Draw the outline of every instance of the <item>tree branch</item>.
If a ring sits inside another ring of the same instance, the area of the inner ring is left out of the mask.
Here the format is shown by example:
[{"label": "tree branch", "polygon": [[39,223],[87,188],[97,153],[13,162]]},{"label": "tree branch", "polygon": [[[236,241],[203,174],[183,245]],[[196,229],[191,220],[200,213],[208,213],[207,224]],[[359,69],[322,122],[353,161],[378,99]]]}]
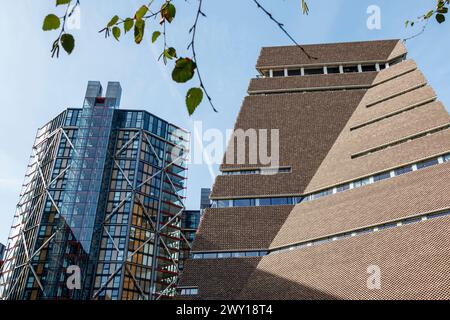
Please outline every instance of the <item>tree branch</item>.
[{"label": "tree branch", "polygon": [[200,15],[204,17],[206,17],[206,16],[202,11],[202,4],[203,0],[198,0],[199,2],[195,20],[193,25],[188,32],[192,33],[192,37],[191,41],[188,46],[188,50],[191,49],[192,53],[193,60],[197,67],[197,71],[196,73],[199,80],[201,89],[202,89],[206,96],[214,112],[218,112],[213,103],[211,98],[206,89],[203,82],[198,66],[197,58],[195,48],[195,44],[197,27]]},{"label": "tree branch", "polygon": [[312,56],[296,41],[284,27],[284,24],[283,24],[274,18],[272,14],[266,9],[262,6],[258,0],[253,0],[253,1],[257,6],[260,9],[275,23],[278,25],[278,26],[282,31],[296,46],[300,48],[305,55],[310,59],[312,59],[316,60],[318,58]]}]

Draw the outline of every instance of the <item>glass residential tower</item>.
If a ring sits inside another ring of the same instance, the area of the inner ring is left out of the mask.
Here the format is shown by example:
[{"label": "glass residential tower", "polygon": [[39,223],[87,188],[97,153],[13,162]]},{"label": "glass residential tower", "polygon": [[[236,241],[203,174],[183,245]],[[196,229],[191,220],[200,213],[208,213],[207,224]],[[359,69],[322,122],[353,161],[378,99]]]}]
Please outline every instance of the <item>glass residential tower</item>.
[{"label": "glass residential tower", "polygon": [[180,249],[183,245],[181,226],[186,174],[186,156],[188,151],[189,133],[143,110],[120,110],[121,86],[116,82],[110,82],[103,97],[101,83],[89,81],[82,109],[67,109],[38,130],[6,250],[0,281],[0,298],[5,299],[119,299],[151,300],[174,296],[179,273],[178,264]]}]

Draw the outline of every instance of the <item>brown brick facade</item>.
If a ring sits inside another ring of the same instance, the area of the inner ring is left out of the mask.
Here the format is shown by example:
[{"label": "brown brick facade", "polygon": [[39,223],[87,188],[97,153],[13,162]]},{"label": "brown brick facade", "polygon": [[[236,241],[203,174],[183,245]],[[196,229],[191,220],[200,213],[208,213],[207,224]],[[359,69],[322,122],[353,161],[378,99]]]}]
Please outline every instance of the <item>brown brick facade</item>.
[{"label": "brown brick facade", "polygon": [[[179,286],[198,288],[198,296],[184,298],[207,299],[450,299],[450,217],[445,216],[377,231],[373,227],[407,218],[450,209],[450,162],[444,163],[441,156],[440,164],[293,206],[276,206],[213,208],[205,212],[193,249],[196,253],[259,250],[268,250],[270,254],[256,258],[228,258],[189,260]],[[235,125],[235,129],[280,129],[280,166],[292,167],[292,172],[266,176],[254,174],[217,176],[211,199],[234,199],[252,197],[300,196],[450,153],[450,130],[425,133],[450,124],[450,117],[414,61],[405,60],[378,72],[263,78],[253,79]],[[400,40],[379,41],[305,46],[307,51],[318,59],[311,61],[295,47],[262,48],[257,65],[258,71],[280,70],[292,67],[329,66],[352,64],[385,63],[404,56],[407,50]],[[370,227],[372,232],[282,252],[275,252],[287,246],[356,231]],[[381,290],[370,290],[367,286],[367,267],[377,265],[381,271]],[[259,168],[262,164],[224,164],[220,167],[223,171]]]}]

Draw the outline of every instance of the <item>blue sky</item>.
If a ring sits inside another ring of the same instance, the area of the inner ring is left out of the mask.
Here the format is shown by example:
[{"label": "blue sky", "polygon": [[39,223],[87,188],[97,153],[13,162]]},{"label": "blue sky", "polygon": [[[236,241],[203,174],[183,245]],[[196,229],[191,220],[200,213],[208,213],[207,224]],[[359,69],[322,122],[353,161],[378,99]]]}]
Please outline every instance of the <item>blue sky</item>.
[{"label": "blue sky", "polygon": [[[112,39],[105,40],[98,32],[113,15],[128,16],[145,1],[134,1],[81,0],[81,29],[71,31],[76,38],[76,49],[70,57],[62,53],[60,59],[50,59],[50,46],[57,32],[41,32],[42,18],[48,13],[56,11],[53,0],[8,0],[3,2],[0,14],[0,38],[2,42],[0,53],[0,103],[2,114],[0,120],[0,242],[6,242],[37,128],[67,107],[81,107],[87,80],[100,80],[105,86],[107,81],[120,81],[123,89],[122,108],[142,108],[187,129],[192,129],[193,120],[202,120],[204,129],[217,128],[221,130],[232,128],[251,77],[257,75],[254,66],[261,46],[290,45],[289,40],[257,9],[251,0],[204,0],[204,10],[208,17],[200,21],[197,46],[199,67],[219,112],[214,114],[206,103],[202,104],[193,117],[189,118],[184,106],[185,87],[171,82],[169,70],[156,60],[162,44],[151,45],[148,34],[156,28],[157,24],[146,30],[148,36],[140,46],[135,46],[130,35],[119,42]],[[364,0],[309,0],[311,13],[307,17],[300,15],[300,0],[260,0],[286,27],[300,43],[317,43],[402,38],[412,35],[419,30],[405,29],[404,22],[425,12],[434,5],[435,0],[368,1]],[[423,35],[408,42],[409,56],[415,60],[446,106],[450,105],[448,52],[450,45],[446,37],[449,33],[450,22],[439,26],[433,21]],[[187,30],[192,23],[196,0],[176,0],[178,15],[168,30],[168,42],[178,48],[180,55],[185,55],[189,37]],[[200,188],[212,186],[212,178],[206,165],[190,165],[189,171],[187,208],[198,208]],[[381,9],[382,30],[369,30],[366,26],[368,5],[378,5]]]}]

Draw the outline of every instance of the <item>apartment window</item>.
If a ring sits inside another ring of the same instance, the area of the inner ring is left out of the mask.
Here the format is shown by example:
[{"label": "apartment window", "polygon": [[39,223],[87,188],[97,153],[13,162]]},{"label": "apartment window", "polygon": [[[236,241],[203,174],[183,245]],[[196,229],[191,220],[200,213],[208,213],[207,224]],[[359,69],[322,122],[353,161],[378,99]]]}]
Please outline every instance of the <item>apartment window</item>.
[{"label": "apartment window", "polygon": [[371,72],[376,71],[376,66],[374,65],[363,65],[362,67],[362,71],[365,72]]},{"label": "apartment window", "polygon": [[301,74],[301,69],[292,69],[288,70],[288,76],[300,76]]},{"label": "apartment window", "polygon": [[284,75],[284,70],[273,70],[273,77],[283,77]]},{"label": "apartment window", "polygon": [[434,160],[430,160],[422,162],[417,164],[417,168],[420,169],[424,168],[438,164],[438,160],[436,159],[432,159]]},{"label": "apartment window", "polygon": [[450,160],[450,154],[445,155],[443,157],[443,161],[445,162],[449,162]]},{"label": "apartment window", "polygon": [[379,64],[380,70],[382,70],[386,69],[386,64],[382,63],[381,65],[381,63]]},{"label": "apartment window", "polygon": [[180,294],[183,295],[198,295],[198,288],[182,288]]},{"label": "apartment window", "polygon": [[304,71],[304,75],[313,75],[324,74],[324,72],[323,68],[308,68],[310,69],[305,69]]},{"label": "apartment window", "polygon": [[412,166],[406,166],[395,170],[395,175],[398,176],[406,173],[411,172],[413,171]]},{"label": "apartment window", "polygon": [[337,67],[327,67],[327,73],[330,74],[336,74],[340,73],[340,69],[337,65]]},{"label": "apartment window", "polygon": [[390,178],[390,173],[388,172],[386,173],[384,173],[374,176],[374,180],[375,182],[386,179]]},{"label": "apartment window", "polygon": [[359,66],[344,66],[343,69],[344,73],[355,73],[359,72],[358,67]]}]

